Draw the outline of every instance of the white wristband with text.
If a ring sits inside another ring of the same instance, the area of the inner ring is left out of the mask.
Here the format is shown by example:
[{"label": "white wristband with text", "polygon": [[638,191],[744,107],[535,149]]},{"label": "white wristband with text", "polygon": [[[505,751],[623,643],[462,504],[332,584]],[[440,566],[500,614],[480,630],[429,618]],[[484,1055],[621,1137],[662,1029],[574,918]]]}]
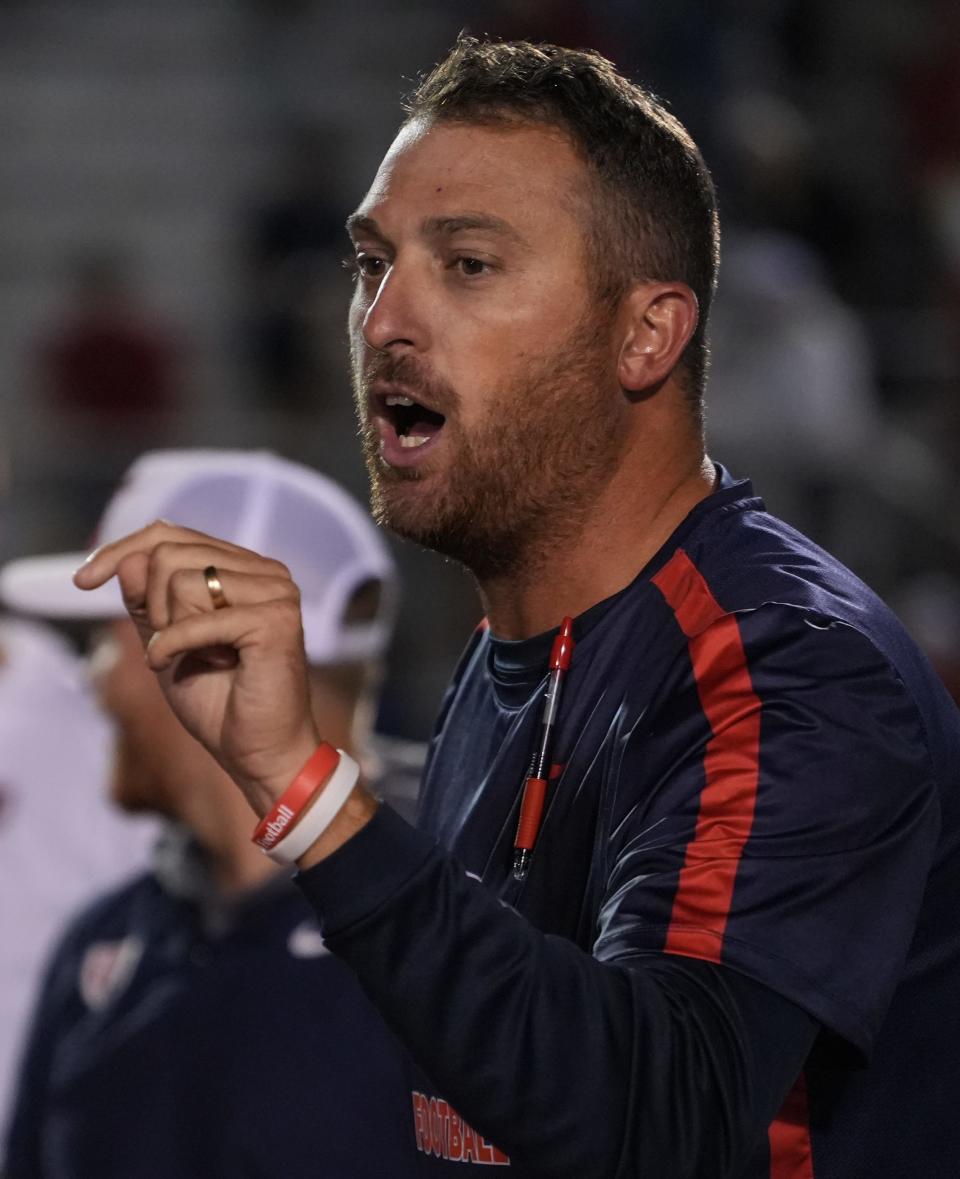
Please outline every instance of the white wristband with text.
[{"label": "white wristband with text", "polygon": [[276,863],[291,864],[298,860],[321,835],[333,821],[352,791],[360,776],[359,763],[339,749],[340,758],[339,763],[317,798],[302,815],[286,835],[270,850],[264,852]]}]

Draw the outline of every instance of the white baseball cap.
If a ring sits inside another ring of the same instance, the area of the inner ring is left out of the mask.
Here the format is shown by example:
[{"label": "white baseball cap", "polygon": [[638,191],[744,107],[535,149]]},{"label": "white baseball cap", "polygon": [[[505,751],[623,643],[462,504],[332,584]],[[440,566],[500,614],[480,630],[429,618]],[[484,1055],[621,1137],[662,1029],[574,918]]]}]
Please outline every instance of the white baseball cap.
[{"label": "white baseball cap", "polygon": [[[132,464],[107,506],[97,528],[96,545],[112,542],[161,518],[209,534],[283,562],[299,587],[307,657],[314,664],[359,661],[381,655],[387,647],[396,613],[398,576],[386,543],[365,510],[346,491],[326,477],[268,451],[187,449],[146,452]],[[75,588],[71,577],[88,553],[78,552],[13,560],[0,570],[0,599],[10,608],[37,616],[62,620],[109,619],[126,614],[116,579],[91,592]],[[373,579],[381,584],[379,608],[373,621],[345,622],[345,611],[355,590]]]}]

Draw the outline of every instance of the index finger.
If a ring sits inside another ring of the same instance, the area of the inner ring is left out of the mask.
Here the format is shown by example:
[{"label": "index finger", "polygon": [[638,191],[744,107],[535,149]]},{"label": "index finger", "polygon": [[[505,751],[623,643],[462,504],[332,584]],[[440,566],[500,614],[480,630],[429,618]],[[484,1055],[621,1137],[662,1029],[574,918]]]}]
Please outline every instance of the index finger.
[{"label": "index finger", "polygon": [[128,556],[135,553],[143,553],[149,556],[159,543],[169,541],[194,544],[201,543],[213,546],[229,553],[248,554],[249,550],[219,538],[163,520],[157,520],[144,528],[94,550],[74,574],[73,580],[78,589],[91,590],[102,585],[115,575],[119,564]]}]

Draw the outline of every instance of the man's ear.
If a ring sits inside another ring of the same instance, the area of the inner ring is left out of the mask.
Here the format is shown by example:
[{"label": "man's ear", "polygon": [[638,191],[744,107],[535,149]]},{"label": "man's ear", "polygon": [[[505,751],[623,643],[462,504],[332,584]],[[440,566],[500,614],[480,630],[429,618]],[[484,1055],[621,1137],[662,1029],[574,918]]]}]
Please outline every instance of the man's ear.
[{"label": "man's ear", "polygon": [[691,288],[680,282],[649,282],[635,285],[625,296],[621,308],[621,321],[624,333],[618,364],[618,375],[622,388],[629,392],[642,393],[658,387],[671,373],[679,361],[697,326],[699,315],[698,301]]}]

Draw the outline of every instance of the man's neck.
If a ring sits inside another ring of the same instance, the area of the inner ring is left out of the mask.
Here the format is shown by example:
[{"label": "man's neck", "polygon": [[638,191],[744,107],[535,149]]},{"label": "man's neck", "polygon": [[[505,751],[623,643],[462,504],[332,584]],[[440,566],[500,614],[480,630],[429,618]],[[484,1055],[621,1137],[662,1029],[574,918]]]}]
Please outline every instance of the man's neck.
[{"label": "man's neck", "polygon": [[550,544],[533,546],[522,569],[483,583],[478,587],[492,633],[507,639],[523,639],[557,627],[565,616],[574,617],[627,586],[662,546],[692,509],[715,489],[715,472],[712,463],[700,452],[693,452],[681,463],[677,456],[663,455],[651,463],[625,463],[573,524],[562,522],[550,533]]}]

